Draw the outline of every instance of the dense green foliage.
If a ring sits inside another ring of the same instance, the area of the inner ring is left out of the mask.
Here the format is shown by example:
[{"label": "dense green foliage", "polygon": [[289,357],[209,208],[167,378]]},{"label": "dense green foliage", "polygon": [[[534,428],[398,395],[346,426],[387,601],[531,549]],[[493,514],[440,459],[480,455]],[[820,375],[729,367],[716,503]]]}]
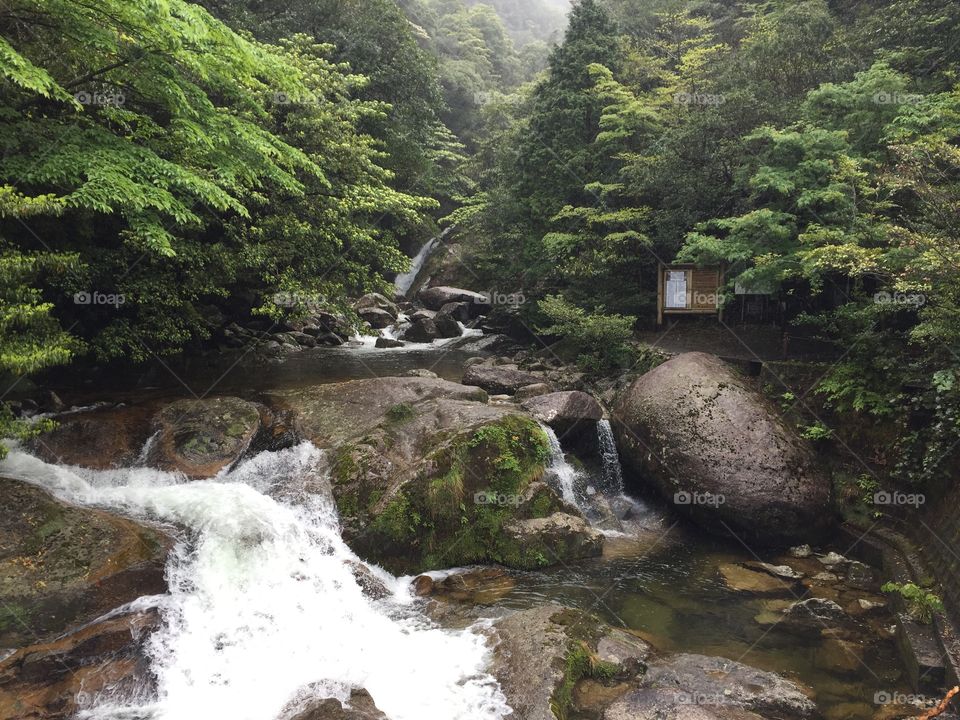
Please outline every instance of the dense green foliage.
[{"label": "dense green foliage", "polygon": [[[581,0],[574,7],[564,42],[551,56],[548,73],[529,92],[519,95],[491,136],[478,191],[453,215],[474,254],[472,266],[489,285],[524,289],[532,323],[557,314],[557,296],[563,295],[565,317],[580,307],[584,317],[624,314],[649,327],[655,318],[656,267],[673,261],[725,266],[729,298],[735,283],[770,290],[786,309],[784,320],[811,328],[838,349],[816,392],[828,411],[896,425],[898,468],[889,471],[911,481],[936,480],[956,467],[960,429],[960,301],[957,287],[960,136],[955,37],[960,17],[951,3],[886,0],[879,8],[817,0],[775,1],[766,4]],[[821,436],[830,439],[830,428],[816,420]],[[561,333],[572,339],[578,331],[570,326]]]}]

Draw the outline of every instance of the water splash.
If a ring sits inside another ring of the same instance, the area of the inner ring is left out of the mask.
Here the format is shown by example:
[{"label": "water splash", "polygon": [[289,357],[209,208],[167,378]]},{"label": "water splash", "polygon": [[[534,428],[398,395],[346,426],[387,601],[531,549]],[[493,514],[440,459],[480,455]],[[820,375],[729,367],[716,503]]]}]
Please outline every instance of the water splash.
[{"label": "water splash", "polygon": [[271,720],[291,716],[311,698],[349,699],[351,688],[365,688],[390,720],[437,718],[456,720],[499,720],[510,712],[495,680],[484,671],[490,654],[483,637],[471,629],[449,633],[431,625],[413,609],[408,587],[378,568],[372,568],[394,594],[378,602],[364,595],[351,570],[360,561],[342,541],[334,502],[322,471],[323,452],[307,443],[286,451],[260,454],[209,481],[187,482],[182,475],[145,468],[99,471],[51,465],[15,448],[0,465],[2,474],[42,486],[70,503],[107,507],[141,517],[172,523],[184,530],[168,562],[169,594],[158,598],[163,624],[148,643],[150,662],[158,681],[158,695],[152,698],[98,697],[82,713],[91,720],[203,720],[221,716],[237,720]]}]

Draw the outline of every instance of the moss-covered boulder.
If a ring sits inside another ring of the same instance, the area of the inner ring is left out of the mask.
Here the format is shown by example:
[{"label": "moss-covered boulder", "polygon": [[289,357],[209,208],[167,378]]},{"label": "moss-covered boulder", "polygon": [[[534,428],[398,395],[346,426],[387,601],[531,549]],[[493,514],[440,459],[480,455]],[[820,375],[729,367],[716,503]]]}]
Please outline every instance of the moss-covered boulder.
[{"label": "moss-covered boulder", "polygon": [[65,504],[38,487],[16,480],[0,479],[0,505],[3,509],[3,520],[0,524],[0,648],[13,648],[58,634],[67,628],[87,621],[143,595],[164,593],[167,588],[164,576],[165,561],[171,542],[163,532],[106,512]]},{"label": "moss-covered boulder", "polygon": [[147,459],[149,465],[163,469],[181,472],[191,478],[209,478],[242,457],[261,428],[261,414],[257,405],[235,397],[178,400],[164,407],[155,417],[154,426],[157,436]]},{"label": "moss-covered boulder", "polygon": [[407,473],[391,472],[389,456],[389,427],[363,441],[340,448],[333,463],[334,493],[345,524],[346,538],[360,554],[396,572],[411,572],[483,562],[496,562],[513,567],[537,567],[557,562],[542,547],[521,543],[505,529],[510,523],[525,517],[547,517],[560,507],[560,501],[550,491],[527,503],[526,490],[543,475],[549,455],[549,444],[540,426],[528,417],[497,412],[495,416],[460,429],[444,428],[425,438],[425,455],[415,458]]}]

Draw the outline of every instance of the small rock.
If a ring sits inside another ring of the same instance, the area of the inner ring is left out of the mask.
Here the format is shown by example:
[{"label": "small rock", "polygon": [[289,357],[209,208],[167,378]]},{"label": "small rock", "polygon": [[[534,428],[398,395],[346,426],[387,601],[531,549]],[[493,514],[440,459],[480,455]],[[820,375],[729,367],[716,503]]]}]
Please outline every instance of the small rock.
[{"label": "small rock", "polygon": [[875,575],[872,569],[863,563],[856,561],[851,561],[847,569],[845,581],[848,586],[854,589],[861,590],[871,590],[876,583]]},{"label": "small rock", "polygon": [[849,562],[847,558],[835,552],[832,551],[819,558],[821,563],[831,569],[842,567]]},{"label": "small rock", "polygon": [[839,578],[836,574],[829,572],[820,572],[815,575],[811,578],[813,581],[830,583],[837,582]]},{"label": "small rock", "polygon": [[745,563],[745,566],[767,573],[776,577],[792,580],[798,580],[802,578],[803,574],[786,565],[775,565],[768,563],[756,561]]},{"label": "small rock", "polygon": [[860,598],[856,602],[864,612],[869,612],[882,609],[885,607],[885,603],[872,601],[864,598]]},{"label": "small rock", "polygon": [[357,312],[361,319],[369,323],[372,328],[377,329],[387,328],[395,323],[396,318],[387,311],[376,307],[360,308]]},{"label": "small rock", "polygon": [[452,317],[457,321],[465,323],[471,320],[471,304],[466,302],[453,302],[444,304],[440,309],[439,313],[443,313]]},{"label": "small rock", "polygon": [[812,631],[819,632],[824,629],[851,624],[852,618],[844,612],[841,606],[836,601],[814,597],[792,604],[784,613],[784,620],[781,626],[786,630],[805,633]]},{"label": "small rock", "polygon": [[775,577],[766,572],[760,572],[742,566],[738,564],[726,563],[719,567],[720,574],[728,588],[735,591],[756,594],[783,594],[791,591],[794,584],[790,581]]},{"label": "small rock", "polygon": [[430,379],[437,379],[439,378],[438,374],[430,370],[418,368],[409,370],[402,374],[406,377],[416,377]]},{"label": "small rock", "polygon": [[381,337],[376,340],[375,345],[376,348],[388,349],[393,348],[404,347],[405,343],[399,340]]},{"label": "small rock", "polygon": [[813,553],[811,546],[808,543],[790,548],[789,553],[792,557],[799,558],[809,558]]},{"label": "small rock", "polygon": [[421,318],[412,324],[404,333],[404,339],[411,342],[420,343],[429,343],[436,339],[440,336],[436,325],[433,319],[427,318]]}]

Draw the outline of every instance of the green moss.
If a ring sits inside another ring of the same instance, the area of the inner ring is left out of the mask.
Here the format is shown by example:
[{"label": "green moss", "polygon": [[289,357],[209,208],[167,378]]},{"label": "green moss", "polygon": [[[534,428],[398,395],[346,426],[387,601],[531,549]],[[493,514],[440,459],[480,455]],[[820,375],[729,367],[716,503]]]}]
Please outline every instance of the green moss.
[{"label": "green moss", "polygon": [[620,670],[619,665],[600,659],[590,651],[589,646],[583,641],[571,641],[564,663],[564,670],[562,682],[555,691],[551,700],[551,710],[559,720],[566,720],[572,705],[573,692],[577,684],[584,678],[591,678],[606,683],[611,682]]},{"label": "green moss", "polygon": [[375,519],[371,525],[371,529],[375,532],[381,534],[393,543],[403,543],[407,542],[416,536],[420,521],[419,513],[411,507],[410,501],[406,493],[401,490],[397,495]]},{"label": "green moss", "polygon": [[409,403],[400,403],[390,407],[386,414],[388,419],[392,422],[399,423],[407,421],[415,417],[416,412],[413,406]]}]

